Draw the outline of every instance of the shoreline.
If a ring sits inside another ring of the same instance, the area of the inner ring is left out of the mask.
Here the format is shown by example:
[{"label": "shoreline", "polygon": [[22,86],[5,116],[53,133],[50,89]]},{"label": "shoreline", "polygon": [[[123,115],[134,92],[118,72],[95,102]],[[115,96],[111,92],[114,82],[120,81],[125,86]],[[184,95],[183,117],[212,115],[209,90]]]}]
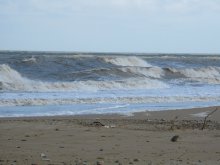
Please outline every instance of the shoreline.
[{"label": "shoreline", "polygon": [[[152,164],[220,164],[220,150],[220,107],[206,107],[208,108],[199,108],[180,110],[154,111],[138,112],[132,116],[116,115],[118,114],[104,115],[58,116],[42,117],[0,118],[0,164],[4,165],[8,164],[21,165],[27,164],[38,165],[90,165],[103,164],[107,165],[132,164],[141,165]],[[214,110],[218,108],[218,110],[208,117],[206,122],[205,129],[201,130],[203,125],[205,116]],[[171,138],[178,135],[177,141],[172,143]]]},{"label": "shoreline", "polygon": [[[196,114],[193,118],[193,114],[205,112],[209,112],[215,109],[220,109],[220,106],[209,106],[207,107],[190,108],[182,109],[163,110],[153,111],[152,110],[148,111],[149,110],[138,112],[132,112],[128,114],[115,113],[93,114],[66,115],[38,116],[29,116],[9,117],[0,117],[0,121],[3,120],[13,120],[36,119],[90,119],[101,118],[105,118],[109,119],[110,118],[121,119],[125,118],[130,119],[134,118],[137,119],[146,119],[146,115],[148,119],[154,119],[163,118],[171,120],[175,117],[177,116],[181,117],[178,119],[182,119],[186,118],[188,120],[198,119],[206,116],[197,116],[196,118]],[[212,119],[216,121],[220,121],[219,117],[212,116]],[[187,117],[186,114],[190,114]],[[169,114],[169,115],[166,114],[170,113]]]}]

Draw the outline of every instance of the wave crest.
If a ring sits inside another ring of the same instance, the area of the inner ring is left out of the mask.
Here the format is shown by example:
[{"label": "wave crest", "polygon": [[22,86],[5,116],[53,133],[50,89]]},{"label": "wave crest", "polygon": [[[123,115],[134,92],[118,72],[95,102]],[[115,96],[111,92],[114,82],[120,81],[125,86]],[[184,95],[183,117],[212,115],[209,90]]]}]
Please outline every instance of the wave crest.
[{"label": "wave crest", "polygon": [[162,78],[160,77],[164,76],[164,70],[158,67],[151,67],[147,68],[141,67],[122,67],[124,68],[120,68],[120,70],[126,73],[130,73],[132,74],[139,75],[147,77],[156,78]]},{"label": "wave crest", "polygon": [[100,57],[104,62],[114,64],[112,65],[123,66],[130,66],[145,67],[151,67],[151,65],[144,60],[138,57],[134,56],[125,57],[121,56],[122,57],[116,56],[112,56],[114,57]]},{"label": "wave crest", "polygon": [[170,73],[174,75],[174,74],[180,76],[178,77],[186,78],[193,81],[201,82],[211,84],[220,84],[220,68],[218,67],[204,67],[202,68],[192,68],[182,69],[166,68],[165,70]]},{"label": "wave crest", "polygon": [[30,57],[32,58],[25,58],[21,61],[23,62],[33,64],[33,63],[37,63],[37,59],[34,57]]},{"label": "wave crest", "polygon": [[100,90],[122,89],[144,89],[159,88],[163,88],[167,87],[167,85],[161,81],[155,80],[148,78],[130,78],[122,80],[113,81],[94,81],[90,80],[86,81],[61,82],[49,82],[35,81],[21,76],[20,73],[13,69],[9,66],[5,64],[1,64],[3,65],[0,65],[0,83],[1,87],[0,88],[3,90],[26,91],[40,91],[38,92],[45,91],[65,91],[86,90],[95,90],[93,91]]}]

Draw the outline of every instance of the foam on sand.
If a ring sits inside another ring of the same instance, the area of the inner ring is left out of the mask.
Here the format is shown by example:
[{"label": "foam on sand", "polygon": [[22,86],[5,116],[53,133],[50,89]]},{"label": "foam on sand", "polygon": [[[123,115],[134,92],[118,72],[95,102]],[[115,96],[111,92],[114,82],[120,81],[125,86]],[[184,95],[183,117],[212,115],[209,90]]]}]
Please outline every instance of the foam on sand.
[{"label": "foam on sand", "polygon": [[191,114],[191,116],[203,118],[207,116],[209,112],[199,112],[201,113]]}]

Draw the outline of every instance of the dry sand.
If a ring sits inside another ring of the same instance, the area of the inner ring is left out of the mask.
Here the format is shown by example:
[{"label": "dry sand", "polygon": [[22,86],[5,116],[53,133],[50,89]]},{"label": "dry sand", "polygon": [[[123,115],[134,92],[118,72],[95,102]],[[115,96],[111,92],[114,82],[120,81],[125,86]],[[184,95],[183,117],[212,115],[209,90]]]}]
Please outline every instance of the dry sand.
[{"label": "dry sand", "polygon": [[[208,108],[155,112],[149,112],[137,113],[133,116],[107,115],[96,115],[80,116],[58,117],[18,118],[0,118],[0,165],[80,165],[94,165],[98,164],[113,165],[127,165],[131,164],[138,165],[146,165],[167,164],[171,165],[180,164],[204,164],[211,165],[220,164],[220,108],[214,113],[207,118],[207,122],[204,130],[201,130],[205,116],[216,108],[214,107]],[[176,135],[178,135],[177,141],[172,143],[171,138]]]}]

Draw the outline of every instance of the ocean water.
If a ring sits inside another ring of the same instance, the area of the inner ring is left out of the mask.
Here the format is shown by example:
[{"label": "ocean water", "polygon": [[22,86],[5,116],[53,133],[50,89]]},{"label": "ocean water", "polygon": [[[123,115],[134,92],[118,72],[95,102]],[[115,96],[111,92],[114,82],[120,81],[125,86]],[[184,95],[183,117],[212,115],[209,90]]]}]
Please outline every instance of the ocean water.
[{"label": "ocean water", "polygon": [[0,51],[0,117],[40,116],[68,115],[91,114],[118,113],[130,115],[134,112],[149,110],[150,111],[199,107],[214,106],[220,105],[220,56],[216,55],[162,54],[137,54],[85,53],[41,52],[24,52]]}]

